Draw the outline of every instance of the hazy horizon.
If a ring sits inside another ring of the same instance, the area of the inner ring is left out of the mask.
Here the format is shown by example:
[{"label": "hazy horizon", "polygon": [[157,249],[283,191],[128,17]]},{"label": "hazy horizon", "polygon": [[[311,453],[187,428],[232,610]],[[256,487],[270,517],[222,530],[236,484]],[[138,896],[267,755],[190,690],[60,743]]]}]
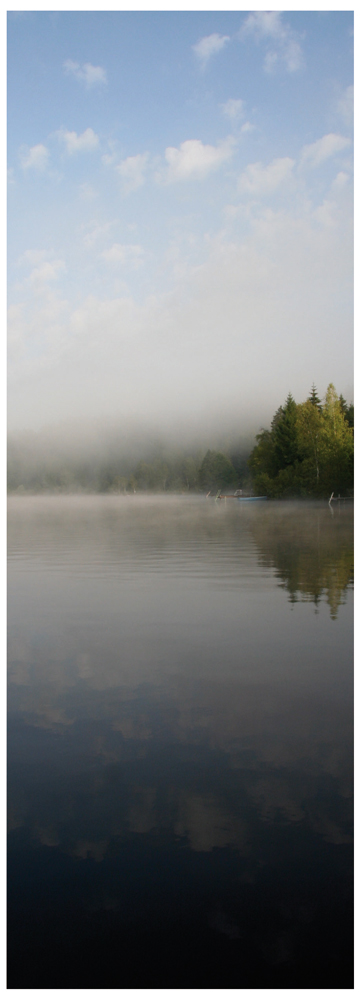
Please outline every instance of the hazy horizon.
[{"label": "hazy horizon", "polygon": [[174,462],[187,456],[194,456],[200,461],[209,449],[229,453],[247,459],[255,443],[255,438],[250,434],[243,434],[240,430],[229,428],[220,428],[215,425],[195,428],[184,426],[164,429],[162,433],[156,426],[135,425],[99,424],[80,426],[65,423],[37,430],[15,431],[8,433],[8,457],[10,469],[15,458],[34,472],[44,466],[48,469],[64,465],[75,472],[84,462],[89,463],[94,472],[99,465],[117,463],[127,475],[134,469],[138,462],[160,460]]},{"label": "hazy horizon", "polygon": [[233,434],[250,442],[291,392],[298,403],[306,399],[314,382],[321,398],[331,381],[350,403],[353,398],[353,221],[352,182],[353,14],[347,11],[235,12],[9,12],[8,16],[9,296],[9,434],[33,432],[54,439],[105,437],[118,427],[124,435],[160,435],[163,441],[212,439]]}]

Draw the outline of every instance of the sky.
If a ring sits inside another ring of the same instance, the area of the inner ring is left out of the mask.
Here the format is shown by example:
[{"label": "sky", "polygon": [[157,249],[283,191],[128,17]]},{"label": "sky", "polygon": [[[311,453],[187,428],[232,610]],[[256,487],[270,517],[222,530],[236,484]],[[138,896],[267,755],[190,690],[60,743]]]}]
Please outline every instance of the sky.
[{"label": "sky", "polygon": [[155,425],[165,431],[182,423],[232,425],[245,434],[266,426],[289,392],[301,403],[315,382],[321,397],[331,381],[349,402],[353,397],[353,210],[352,197],[353,13],[345,11],[12,12],[8,13],[8,177],[9,431],[37,430],[66,423],[75,428],[88,422]]}]

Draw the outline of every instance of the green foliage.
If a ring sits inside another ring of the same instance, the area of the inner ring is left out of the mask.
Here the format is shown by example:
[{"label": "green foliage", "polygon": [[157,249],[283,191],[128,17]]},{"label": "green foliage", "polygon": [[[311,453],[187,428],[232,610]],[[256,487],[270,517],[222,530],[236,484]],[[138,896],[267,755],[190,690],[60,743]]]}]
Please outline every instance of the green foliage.
[{"label": "green foliage", "polygon": [[311,492],[314,486],[318,488],[320,476],[320,454],[322,422],[322,416],[320,408],[309,398],[306,402],[298,406],[296,425],[298,437],[300,457],[303,463],[303,467],[305,482]]},{"label": "green foliage", "polygon": [[314,383],[313,383],[308,400],[315,407],[320,411],[322,410],[321,402],[318,396],[316,388]]},{"label": "green foliage", "polygon": [[237,481],[237,474],[230,460],[223,453],[208,450],[201,465],[199,473],[199,481],[201,488],[208,490],[234,486]]},{"label": "green foliage", "polygon": [[294,465],[299,456],[298,438],[297,431],[297,407],[293,397],[289,393],[282,414],[275,424],[273,434],[273,444],[276,461],[279,470],[284,469]]},{"label": "green foliage", "polygon": [[133,462],[130,455],[106,455],[99,459],[77,460],[73,458],[66,461],[63,454],[47,451],[46,459],[42,450],[36,447],[36,439],[26,439],[22,445],[17,441],[10,441],[8,453],[8,489],[12,492],[86,492],[127,494],[143,492],[173,492],[182,493],[229,486],[242,486],[249,475],[247,464],[247,455],[241,450],[234,453],[237,470],[224,452],[208,452],[204,459],[204,450],[195,450],[190,454],[179,450],[175,453],[158,444],[142,459]]},{"label": "green foliage", "polygon": [[322,415],[321,440],[321,454],[323,481],[326,487],[336,492],[351,488],[353,483],[353,432],[342,411],[342,405],[334,387],[331,383],[327,390]]},{"label": "green foliage", "polygon": [[351,404],[346,408],[344,415],[347,422],[352,429],[354,428],[354,406],[355,405]]},{"label": "green foliage", "polygon": [[298,405],[290,394],[274,415],[270,429],[264,429],[256,436],[256,444],[247,460],[244,448],[220,439],[218,446],[221,450],[183,452],[168,450],[158,442],[149,447],[140,461],[130,454],[108,448],[98,459],[67,457],[64,452],[52,450],[38,442],[35,434],[29,434],[22,440],[15,438],[8,445],[8,489],[13,492],[74,492],[129,493],[146,491],[155,492],[171,491],[175,492],[231,490],[236,486],[271,498],[290,497],[315,497],[330,496],[331,492],[349,495],[353,488],[353,406],[337,395],[335,387],[330,383],[322,406],[314,384],[306,401]]},{"label": "green foliage", "polygon": [[249,468],[255,477],[265,473],[269,478],[277,473],[277,467],[274,452],[274,435],[273,431],[264,430],[255,437],[258,443],[252,452],[249,458],[248,463]]},{"label": "green foliage", "polygon": [[253,486],[256,495],[269,497],[270,499],[274,499],[278,496],[276,480],[271,478],[267,472],[260,472],[255,475]]},{"label": "green foliage", "polygon": [[265,493],[271,498],[298,496],[322,496],[339,493],[348,495],[353,487],[353,406],[348,407],[343,397],[338,397],[334,386],[329,384],[322,407],[313,384],[309,398],[303,403],[297,405],[290,394],[284,405],[277,410],[272,422],[270,431],[264,430],[257,436],[257,443],[250,456],[248,464],[254,478],[255,493]]}]

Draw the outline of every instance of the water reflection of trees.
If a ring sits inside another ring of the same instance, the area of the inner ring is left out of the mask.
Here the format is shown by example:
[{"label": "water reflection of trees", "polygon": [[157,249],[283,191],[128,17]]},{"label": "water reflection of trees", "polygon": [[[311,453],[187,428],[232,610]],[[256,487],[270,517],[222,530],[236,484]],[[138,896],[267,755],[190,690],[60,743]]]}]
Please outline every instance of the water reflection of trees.
[{"label": "water reflection of trees", "polygon": [[25,509],[22,501],[12,500],[9,528],[9,549],[49,563],[50,557],[78,572],[93,574],[100,564],[118,568],[123,573],[150,570],[163,571],[167,560],[171,572],[191,574],[208,571],[214,580],[222,574],[239,579],[241,560],[250,536],[255,540],[261,566],[276,568],[276,574],[289,593],[291,601],[313,601],[317,607],[323,597],[328,602],[332,618],[336,618],[338,609],[353,578],[353,508],[336,504],[333,511],[327,503],[312,504],[285,502],[242,506],[232,501],[200,501],[196,498],[181,501],[176,496],[166,501],[161,497],[123,498],[68,498],[49,500],[42,498],[27,500]]},{"label": "water reflection of trees", "polygon": [[264,512],[264,516],[253,520],[250,529],[259,551],[260,561],[263,566],[276,568],[276,574],[289,593],[292,603],[301,600],[312,601],[317,606],[324,596],[329,606],[331,618],[336,619],[339,605],[344,603],[345,591],[353,582],[353,511],[340,507],[331,512],[327,505],[310,518],[308,507],[282,504],[278,508],[273,505]]},{"label": "water reflection of trees", "polygon": [[[126,644],[119,644],[117,616],[114,642],[103,627],[99,646],[87,628],[86,648],[77,645],[77,634],[64,627],[62,605],[59,625],[47,641],[46,632],[31,639],[28,619],[16,622],[15,645],[10,657],[9,705],[16,723],[9,759],[16,770],[20,759],[28,764],[11,774],[9,817],[14,835],[25,827],[37,843],[60,850],[78,859],[102,860],[129,838],[147,836],[185,841],[194,853],[233,847],[245,858],[244,878],[251,880],[260,855],[257,846],[263,824],[278,823],[308,831],[333,845],[350,844],[349,808],[352,786],[350,774],[351,740],[350,705],[323,686],[318,696],[301,683],[301,690],[260,676],[259,682],[227,677],[226,661],[203,677],[195,644],[188,677],[167,668],[164,647],[146,645],[132,633],[128,661]],[[154,553],[159,554],[191,552],[198,566],[208,558],[213,577],[219,582],[222,566],[235,582],[242,577],[244,563],[233,556],[253,537],[262,565],[272,567],[293,601],[326,599],[334,618],[352,577],[352,512],[307,505],[281,504],[237,506],[205,505],[201,520],[197,503],[181,509],[176,500],[165,509],[157,502],[150,504],[144,529],[144,506],[129,507],[129,516],[123,523],[120,510],[110,504],[102,505],[102,525],[86,517],[87,504],[76,505],[71,498],[68,519],[60,520],[57,548],[59,559],[71,551],[82,589],[90,566],[93,573],[109,544],[116,566],[138,558],[142,573],[151,567],[155,586]],[[44,558],[44,531],[39,529],[39,505],[34,505],[34,530],[19,526],[18,547],[28,553],[31,539],[37,559]],[[37,606],[51,611],[44,586],[38,591]],[[100,605],[106,609],[116,577],[110,574],[111,585]],[[45,524],[51,535],[57,504]],[[59,518],[63,518],[63,504],[59,506]]]}]

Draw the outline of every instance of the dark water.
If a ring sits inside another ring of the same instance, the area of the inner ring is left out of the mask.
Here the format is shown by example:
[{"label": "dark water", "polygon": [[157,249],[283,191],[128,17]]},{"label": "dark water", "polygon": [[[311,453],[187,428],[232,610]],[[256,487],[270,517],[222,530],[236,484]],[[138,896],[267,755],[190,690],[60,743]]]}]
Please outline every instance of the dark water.
[{"label": "dark water", "polygon": [[138,496],[132,497],[12,498],[9,513],[9,988],[352,988],[352,510],[344,505],[275,503],[246,505],[233,501]]}]

